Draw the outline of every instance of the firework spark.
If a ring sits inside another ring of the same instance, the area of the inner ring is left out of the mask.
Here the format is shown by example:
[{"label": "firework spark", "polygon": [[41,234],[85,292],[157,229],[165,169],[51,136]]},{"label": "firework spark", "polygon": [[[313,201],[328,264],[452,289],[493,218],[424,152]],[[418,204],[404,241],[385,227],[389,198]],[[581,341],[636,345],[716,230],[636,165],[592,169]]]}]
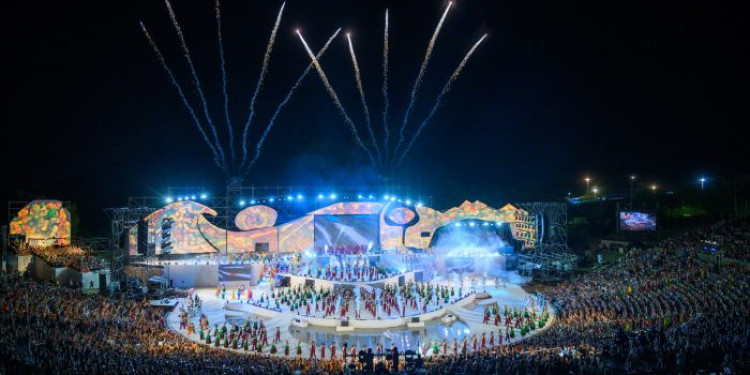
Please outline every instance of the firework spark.
[{"label": "firework spark", "polygon": [[409,120],[410,115],[417,98],[419,89],[432,54],[438,36],[442,28],[443,24],[452,5],[450,1],[436,27],[430,40],[422,63],[411,93],[411,99],[405,113],[403,123],[399,133],[399,140],[393,152],[395,156],[398,150],[398,149],[404,140],[404,132]]},{"label": "firework spark", "polygon": [[180,99],[189,112],[204,140],[211,150],[214,157],[214,161],[220,168],[226,172],[221,163],[216,149],[210,140],[203,127],[192,106],[189,102],[181,86],[175,77],[172,71],[167,64],[160,50],[148,31],[145,25],[140,21],[140,26],[149,44],[153,50],[166,73],[171,84],[177,89]]},{"label": "firework spark", "polygon": [[348,115],[345,109],[341,103],[335,91],[331,85],[326,75],[318,61],[299,30],[296,30],[298,35],[315,68],[318,72],[321,79],[333,102],[339,111],[344,120],[349,126],[354,136],[357,145],[363,149],[368,155],[373,167],[378,168],[372,153],[361,140],[359,133],[354,123]]},{"label": "firework spark", "polygon": [[379,161],[382,165],[382,158],[378,144],[372,127],[369,109],[365,96],[358,61],[354,49],[350,34],[347,32],[347,38],[352,62],[354,70],[356,83],[359,93],[367,127]]},{"label": "firework spark", "polygon": [[255,103],[258,95],[262,87],[264,79],[267,74],[268,66],[270,61],[271,53],[275,43],[276,37],[278,31],[285,5],[283,2],[282,5],[278,13],[265,53],[259,78],[254,93],[250,102],[250,113],[244,127],[242,147],[243,147],[243,155],[242,162],[240,166],[240,170],[244,167],[247,160],[247,138],[250,127],[251,124],[255,115]]},{"label": "firework spark", "polygon": [[227,87],[227,80],[226,65],[223,45],[221,13],[220,6],[220,1],[216,0],[215,5],[215,12],[217,24],[217,39],[219,51],[221,69],[222,79],[222,87],[224,99],[224,111],[229,137],[230,154],[231,162],[234,166],[235,160],[234,139],[234,132],[229,113],[229,97]]},{"label": "firework spark", "polygon": [[397,162],[396,167],[398,167],[406,155],[410,150],[423,129],[434,115],[441,104],[443,97],[451,90],[452,85],[459,76],[460,75],[469,59],[478,47],[484,40],[488,36],[485,33],[472,47],[463,58],[458,66],[454,71],[443,88],[429,114],[420,125],[410,141],[407,148],[402,153]]},{"label": "firework spark", "polygon": [[[270,131],[275,124],[276,119],[283,108],[289,101],[306,76],[307,76],[314,67],[313,63],[311,62],[300,76],[296,82],[291,88],[284,99],[279,103],[264,132],[256,145],[256,151],[254,157],[248,165],[247,168],[251,168],[259,157],[265,140],[267,137]],[[319,60],[325,53],[332,42],[342,29],[338,28],[328,40],[315,57]]]},{"label": "firework spark", "polygon": [[190,69],[195,87],[201,102],[204,114],[213,134],[215,145],[218,151],[220,159],[225,169],[227,169],[225,156],[217,131],[209,112],[208,107],[203,90],[194,65],[185,39],[169,0],[165,0],[165,2],[169,15],[181,44],[182,49]]}]

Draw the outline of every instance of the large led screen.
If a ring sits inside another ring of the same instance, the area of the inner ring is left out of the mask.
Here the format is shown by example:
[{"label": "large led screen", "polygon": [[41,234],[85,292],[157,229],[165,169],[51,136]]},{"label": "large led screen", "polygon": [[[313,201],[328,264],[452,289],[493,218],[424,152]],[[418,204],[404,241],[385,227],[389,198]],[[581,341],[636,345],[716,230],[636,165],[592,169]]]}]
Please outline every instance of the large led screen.
[{"label": "large led screen", "polygon": [[620,227],[622,231],[655,231],[657,228],[657,220],[655,214],[652,212],[626,211],[622,211],[619,213]]},{"label": "large led screen", "polygon": [[378,238],[378,215],[374,214],[363,214],[361,215],[315,215],[314,222],[314,243],[316,248],[348,246],[358,246],[356,245],[368,246],[377,244]]}]

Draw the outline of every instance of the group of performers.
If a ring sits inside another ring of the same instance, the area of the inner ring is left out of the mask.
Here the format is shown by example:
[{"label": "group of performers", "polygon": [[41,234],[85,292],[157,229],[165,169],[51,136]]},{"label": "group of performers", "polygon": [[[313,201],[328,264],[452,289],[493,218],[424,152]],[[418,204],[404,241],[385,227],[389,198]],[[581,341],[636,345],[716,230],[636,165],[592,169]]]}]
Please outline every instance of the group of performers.
[{"label": "group of performers", "polygon": [[367,253],[372,247],[368,245],[337,245],[335,246],[316,246],[315,250],[318,255],[359,255]]}]

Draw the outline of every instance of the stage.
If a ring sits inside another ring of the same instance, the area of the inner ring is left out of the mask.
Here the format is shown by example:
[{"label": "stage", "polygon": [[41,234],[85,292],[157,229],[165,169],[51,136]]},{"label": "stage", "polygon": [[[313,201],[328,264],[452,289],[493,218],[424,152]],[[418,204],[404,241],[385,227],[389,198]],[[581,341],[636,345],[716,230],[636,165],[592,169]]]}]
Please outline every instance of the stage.
[{"label": "stage", "polygon": [[[296,354],[298,344],[302,349],[304,358],[308,358],[312,342],[316,340],[318,351],[322,342],[327,345],[334,343],[339,347],[345,343],[361,348],[365,346],[373,348],[378,344],[385,348],[395,345],[402,350],[422,350],[427,355],[433,355],[432,345],[446,342],[452,345],[454,338],[460,344],[465,338],[469,343],[469,353],[472,349],[473,337],[488,339],[492,333],[496,346],[501,335],[502,343],[507,345],[506,332],[508,328],[501,318],[500,325],[494,325],[492,321],[484,322],[486,307],[496,306],[500,309],[514,309],[541,312],[546,304],[526,292],[518,284],[491,283],[467,291],[460,299],[457,295],[447,303],[442,301],[424,312],[409,308],[404,315],[395,312],[376,317],[369,314],[362,314],[358,318],[351,310],[343,320],[340,316],[326,317],[319,311],[292,311],[288,308],[276,309],[272,306],[255,303],[248,304],[246,300],[220,299],[215,288],[197,288],[195,293],[201,301],[200,311],[190,315],[187,320],[195,326],[195,333],[189,333],[187,328],[180,328],[181,315],[190,311],[187,299],[181,298],[177,307],[167,315],[168,327],[191,340],[206,345],[205,340],[201,340],[199,331],[201,315],[206,317],[211,330],[227,325],[230,331],[235,324],[241,328],[245,323],[262,322],[268,333],[268,343],[273,343],[277,329],[281,340],[275,344],[279,356],[283,355],[283,346],[288,343],[292,357]],[[511,343],[539,334],[554,323],[554,312],[549,308],[549,319],[544,328],[533,330],[522,337],[516,327]],[[261,285],[250,287],[254,296],[263,296],[270,292],[269,286]],[[270,355],[271,345],[262,347],[262,353]],[[235,350],[230,343],[229,348],[219,347],[228,350]]]}]

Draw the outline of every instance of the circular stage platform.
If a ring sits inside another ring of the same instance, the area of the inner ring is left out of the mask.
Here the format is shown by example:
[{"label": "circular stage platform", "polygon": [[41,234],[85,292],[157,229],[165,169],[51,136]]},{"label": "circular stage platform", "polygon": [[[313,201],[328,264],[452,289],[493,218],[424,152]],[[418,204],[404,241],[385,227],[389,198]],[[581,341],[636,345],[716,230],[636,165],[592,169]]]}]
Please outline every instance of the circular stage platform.
[{"label": "circular stage platform", "polygon": [[538,334],[554,323],[554,313],[546,302],[528,293],[518,284],[490,281],[479,283],[468,278],[462,282],[446,282],[436,279],[429,283],[421,283],[397,274],[396,281],[401,276],[402,284],[339,283],[325,284],[316,279],[313,287],[301,285],[271,289],[266,282],[253,287],[201,288],[191,290],[191,297],[180,299],[179,304],[167,317],[169,327],[188,339],[227,350],[282,356],[296,357],[311,358],[313,348],[315,359],[330,358],[332,350],[340,359],[345,345],[349,355],[370,347],[376,353],[383,353],[395,346],[401,352],[410,350],[425,356],[462,354],[510,343]]}]

